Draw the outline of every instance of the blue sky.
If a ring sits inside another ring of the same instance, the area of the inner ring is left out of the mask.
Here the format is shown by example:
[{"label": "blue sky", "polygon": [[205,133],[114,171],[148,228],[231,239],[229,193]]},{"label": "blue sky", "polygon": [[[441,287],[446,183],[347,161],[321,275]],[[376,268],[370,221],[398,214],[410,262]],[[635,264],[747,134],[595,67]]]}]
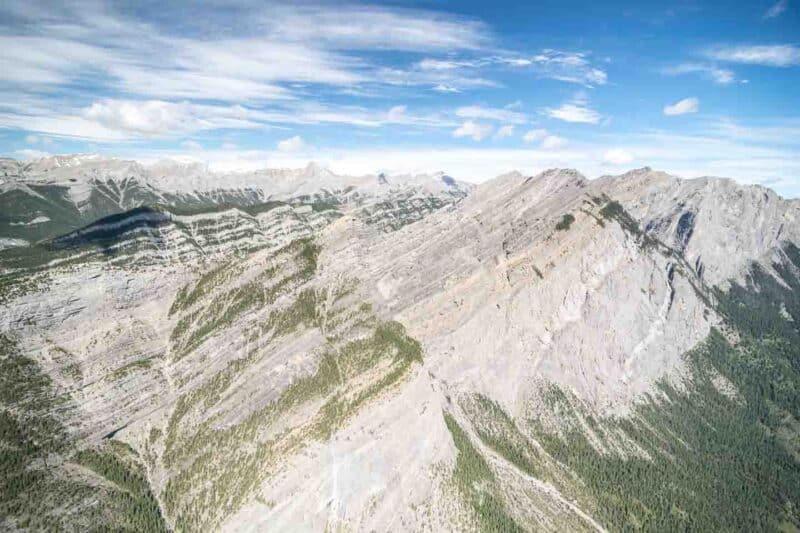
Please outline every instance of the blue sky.
[{"label": "blue sky", "polygon": [[591,177],[647,165],[685,176],[719,175],[767,185],[787,196],[800,196],[800,7],[795,1],[638,3],[628,2],[503,2],[327,3],[211,2],[199,9],[184,3],[23,2],[7,0],[0,5],[0,154],[20,159],[58,153],[87,152],[150,160],[169,158],[206,161],[213,169],[244,169],[267,166],[300,166],[313,159],[342,173],[443,171],[474,182],[514,169],[532,173],[551,166],[574,166]]}]

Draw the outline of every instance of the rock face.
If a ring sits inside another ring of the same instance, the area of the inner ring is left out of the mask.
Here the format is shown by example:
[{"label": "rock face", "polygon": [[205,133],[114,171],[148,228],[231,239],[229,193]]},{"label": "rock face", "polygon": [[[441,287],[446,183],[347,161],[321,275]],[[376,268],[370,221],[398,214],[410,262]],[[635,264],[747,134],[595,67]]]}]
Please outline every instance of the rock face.
[{"label": "rock face", "polygon": [[[0,161],[0,241],[14,244],[0,252],[2,378],[14,383],[14,393],[2,396],[3,447],[14,451],[0,495],[4,529],[101,527],[155,530],[518,530],[719,529],[797,527],[800,484],[798,463],[800,322],[800,203],[723,179],[682,180],[647,168],[589,181],[575,171],[555,169],[530,178],[514,172],[472,188],[446,175],[339,177],[321,168],[215,175],[198,166],[161,163],[147,167],[134,162],[75,156],[26,163]],[[752,474],[770,468],[770,479]]]}]

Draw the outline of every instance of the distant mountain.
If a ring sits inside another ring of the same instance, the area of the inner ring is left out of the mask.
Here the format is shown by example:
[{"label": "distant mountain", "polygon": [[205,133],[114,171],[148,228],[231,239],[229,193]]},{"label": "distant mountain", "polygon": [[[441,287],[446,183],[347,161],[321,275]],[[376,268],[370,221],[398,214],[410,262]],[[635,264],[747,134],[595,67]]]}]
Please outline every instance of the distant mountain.
[{"label": "distant mountain", "polygon": [[767,189],[718,178],[685,180],[646,168],[590,181],[575,170],[553,169],[532,177],[513,172],[472,188],[442,173],[420,176],[338,176],[313,164],[303,169],[215,175],[201,166],[167,163],[145,166],[129,161],[73,156],[31,162],[0,161],[0,238],[8,247],[0,252],[0,444],[5,450],[0,505],[3,529],[262,530],[453,531],[792,530],[800,527],[800,206]]},{"label": "distant mountain", "polygon": [[210,172],[202,165],[163,161],[146,166],[136,162],[96,156],[75,155],[50,157],[30,162],[0,159],[0,248],[34,242],[77,229],[102,217],[149,205],[163,205],[185,211],[251,206],[277,201],[294,202],[329,202],[361,205],[381,200],[408,202],[418,200],[448,203],[463,197],[471,186],[454,180],[442,181],[441,175],[391,176],[340,176],[312,163],[302,169],[269,169],[253,172],[225,173]]}]

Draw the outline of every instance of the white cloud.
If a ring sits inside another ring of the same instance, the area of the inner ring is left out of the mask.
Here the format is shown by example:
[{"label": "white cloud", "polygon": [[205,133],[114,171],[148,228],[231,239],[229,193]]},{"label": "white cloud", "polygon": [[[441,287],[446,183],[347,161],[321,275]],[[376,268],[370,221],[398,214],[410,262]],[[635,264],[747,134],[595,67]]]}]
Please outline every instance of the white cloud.
[{"label": "white cloud", "polygon": [[523,135],[523,141],[527,143],[539,143],[539,148],[546,150],[554,150],[564,147],[568,142],[565,138],[551,134],[545,129],[531,129]]},{"label": "white cloud", "polygon": [[428,58],[426,58],[417,63],[417,67],[422,70],[447,71],[468,67],[473,67],[478,65],[473,61],[462,60],[458,61],[454,60],[443,60]]},{"label": "white cloud", "polygon": [[763,18],[768,19],[774,18],[778,16],[783,13],[787,9],[788,5],[788,0],[779,0],[774,4],[764,13]]},{"label": "white cloud", "polygon": [[188,150],[194,151],[198,151],[203,149],[203,146],[199,143],[195,141],[189,140],[181,142],[181,147],[182,147]]},{"label": "white cloud", "polygon": [[604,85],[607,81],[607,73],[603,70],[592,65],[588,59],[587,54],[561,51],[552,49],[546,49],[530,58],[504,57],[498,58],[499,62],[512,66],[533,68],[535,73],[542,77],[589,86]]},{"label": "white cloud", "polygon": [[471,120],[467,120],[453,132],[453,136],[457,138],[468,137],[476,141],[479,141],[490,135],[493,130],[492,125],[477,123]]},{"label": "white cloud", "polygon": [[142,102],[109,100],[102,102],[96,102],[86,109],[84,114],[87,119],[94,121],[110,129],[136,133],[146,135],[160,135],[175,131],[187,131],[187,123],[192,119],[187,104],[177,104],[160,101],[150,101]]},{"label": "white cloud", "polygon": [[562,147],[567,144],[567,140],[561,137],[553,135],[547,135],[542,141],[540,147],[545,150],[554,150]]},{"label": "white cloud", "polygon": [[238,146],[234,143],[230,142],[225,142],[219,147],[223,150],[231,151],[232,150],[237,150]]},{"label": "white cloud", "polygon": [[491,120],[516,124],[523,124],[527,122],[527,118],[525,114],[501,108],[491,108],[479,106],[467,106],[456,109],[456,115],[462,118]]},{"label": "white cloud", "polygon": [[495,139],[502,139],[512,137],[514,134],[514,125],[506,125],[499,128],[496,132],[494,136]]},{"label": "white cloud", "polygon": [[[758,182],[768,184],[786,197],[800,197],[800,183],[794,177],[800,174],[800,122],[784,120],[767,125],[727,124],[736,131],[721,132],[714,130],[690,134],[679,134],[648,130],[615,135],[604,135],[602,139],[583,141],[575,140],[561,150],[545,150],[530,146],[511,148],[487,147],[483,145],[445,148],[436,146],[382,147],[358,147],[338,149],[321,148],[299,153],[245,150],[233,151],[212,150],[203,152],[201,161],[208,161],[212,169],[238,170],[271,167],[303,167],[310,158],[339,173],[358,175],[374,172],[377,166],[389,173],[417,173],[444,170],[450,175],[470,181],[481,181],[515,169],[531,176],[547,168],[560,167],[576,168],[588,177],[595,177],[608,173],[609,163],[604,161],[604,154],[612,147],[621,147],[634,156],[636,162],[686,178],[711,175],[733,177],[744,183]],[[142,152],[135,146],[115,148],[114,155],[131,158],[156,160],[179,155],[163,151]]]},{"label": "white cloud", "polygon": [[727,85],[736,81],[735,75],[731,70],[701,63],[684,63],[672,67],[668,67],[662,70],[663,73],[669,75],[679,75],[697,73],[702,75],[721,85]]},{"label": "white cloud", "polygon": [[488,44],[490,39],[488,30],[482,22],[425,10],[399,9],[361,5],[332,5],[328,7],[313,6],[303,7],[288,4],[281,8],[271,5],[263,12],[259,21],[267,27],[269,32],[285,40],[308,42],[320,41],[336,48],[351,49],[384,49],[416,51],[477,49]]},{"label": "white cloud", "polygon": [[673,116],[698,112],[699,106],[699,99],[692,97],[689,98],[686,98],[679,101],[674,104],[665,106],[663,110],[664,115]]},{"label": "white cloud", "polygon": [[557,108],[546,108],[544,113],[553,118],[568,122],[579,123],[598,124],[602,116],[597,112],[587,107],[583,104],[577,103],[566,103]]},{"label": "white cloud", "polygon": [[603,162],[608,164],[617,165],[623,165],[629,163],[634,159],[633,155],[629,152],[623,149],[619,148],[615,148],[609,150],[604,153],[603,158]]},{"label": "white cloud", "polygon": [[277,149],[281,152],[298,152],[302,150],[306,147],[304,140],[300,136],[296,135],[295,136],[279,141],[277,145]]},{"label": "white cloud", "polygon": [[39,150],[31,149],[22,149],[14,152],[16,156],[18,156],[23,159],[28,160],[38,159],[52,155],[48,152]]},{"label": "white cloud", "polygon": [[745,46],[717,47],[706,52],[708,56],[716,60],[737,63],[753,64],[767,66],[786,67],[796,65],[800,65],[800,48],[793,45],[758,45],[754,46]]},{"label": "white cloud", "polygon": [[392,122],[397,122],[403,119],[407,110],[407,106],[403,105],[393,106],[388,112],[387,115],[387,121]]},{"label": "white cloud", "polygon": [[[0,28],[0,67],[5,85],[13,84],[28,92],[45,87],[65,86],[76,80],[89,80],[98,94],[127,93],[131,99],[196,99],[236,102],[294,98],[296,86],[284,84],[313,83],[347,87],[362,83],[379,84],[408,83],[411,76],[401,80],[383,76],[383,67],[360,52],[378,49],[447,52],[478,49],[492,44],[491,32],[481,21],[428,10],[348,5],[317,5],[240,3],[231,10],[208,5],[202,16],[186,21],[192,32],[170,32],[169,26],[131,15],[132,10],[117,10],[111,3],[67,4],[45,8],[16,0],[0,3],[0,20],[20,20],[18,28],[27,34],[9,33],[8,26]],[[482,82],[465,79],[457,84],[435,75],[416,84],[429,86],[444,84],[456,86]],[[142,9],[142,17],[151,15]]]},{"label": "white cloud", "polygon": [[548,135],[548,131],[545,129],[534,129],[530,130],[524,134],[523,139],[526,142],[531,143],[540,141]]},{"label": "white cloud", "polygon": [[119,132],[128,137],[157,137],[188,133],[194,131],[227,128],[253,128],[259,124],[248,119],[248,115],[258,116],[240,107],[198,105],[187,102],[175,103],[157,100],[140,101],[124,100],[105,100],[96,102],[82,111],[82,118],[94,123],[108,130]]},{"label": "white cloud", "polygon": [[443,93],[460,93],[461,90],[454,86],[447,84],[443,84],[441,83],[434,86],[432,90]]}]

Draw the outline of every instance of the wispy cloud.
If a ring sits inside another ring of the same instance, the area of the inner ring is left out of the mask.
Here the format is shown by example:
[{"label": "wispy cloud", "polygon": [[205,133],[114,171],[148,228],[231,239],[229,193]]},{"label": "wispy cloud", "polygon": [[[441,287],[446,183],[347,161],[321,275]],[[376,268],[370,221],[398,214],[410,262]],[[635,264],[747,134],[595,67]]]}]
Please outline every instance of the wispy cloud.
[{"label": "wispy cloud", "polygon": [[607,73],[602,69],[592,64],[587,54],[550,49],[545,49],[534,55],[516,55],[508,54],[456,59],[452,58],[444,59],[426,58],[420,61],[415,66],[415,70],[428,74],[435,73],[439,76],[451,76],[457,72],[471,72],[481,68],[502,66],[520,71],[528,71],[540,78],[552,79],[591,87],[606,84],[608,79]]},{"label": "wispy cloud", "polygon": [[[273,123],[347,123],[371,128],[389,123],[450,127],[448,123],[404,113],[402,117],[382,111],[320,102],[318,96],[324,89],[381,92],[374,87],[435,87],[451,93],[472,87],[492,87],[495,83],[477,76],[443,72],[387,68],[371,56],[375,49],[425,53],[451,53],[489,46],[493,38],[484,22],[428,10],[357,6],[320,6],[240,4],[228,10],[211,10],[222,19],[211,25],[205,17],[185,20],[186,28],[176,29],[160,20],[148,23],[103,4],[67,4],[56,6],[11,0],[0,5],[0,20],[14,20],[13,26],[0,23],[0,96],[0,126],[31,129],[51,134],[114,141],[145,136],[183,135],[192,131],[234,127],[252,128]],[[20,103],[33,94],[42,100],[36,107]],[[223,18],[235,12],[236,24]]]},{"label": "wispy cloud", "polygon": [[528,120],[525,114],[502,108],[492,108],[480,106],[466,106],[456,109],[456,115],[462,118],[491,120],[515,124],[525,124]]},{"label": "wispy cloud", "polygon": [[664,115],[669,116],[674,116],[693,113],[697,112],[699,108],[699,99],[692,97],[681,100],[673,104],[665,106],[663,110]]},{"label": "wispy cloud", "polygon": [[608,77],[605,71],[592,65],[585,53],[571,53],[557,50],[547,49],[529,59],[530,63],[538,68],[538,73],[544,77],[590,86],[597,85],[605,85]]},{"label": "wispy cloud", "polygon": [[300,7],[288,4],[281,8],[272,6],[260,14],[260,20],[270,33],[283,40],[301,42],[322,42],[339,49],[381,49],[414,51],[478,49],[488,44],[491,38],[488,28],[480,21],[422,10],[354,5],[341,5],[322,8],[318,6]]},{"label": "wispy cloud", "polygon": [[702,63],[684,63],[662,69],[662,73],[673,76],[689,74],[699,74],[721,85],[726,85],[734,83],[736,79],[734,72],[728,69],[715,66],[710,64]]},{"label": "wispy cloud", "polygon": [[785,44],[781,45],[723,46],[710,49],[705,53],[709,57],[720,61],[778,67],[786,67],[800,65],[800,48],[793,45]]},{"label": "wispy cloud", "polygon": [[763,18],[765,19],[769,19],[777,17],[783,13],[787,9],[788,5],[788,0],[779,0],[774,4],[764,13]]}]

